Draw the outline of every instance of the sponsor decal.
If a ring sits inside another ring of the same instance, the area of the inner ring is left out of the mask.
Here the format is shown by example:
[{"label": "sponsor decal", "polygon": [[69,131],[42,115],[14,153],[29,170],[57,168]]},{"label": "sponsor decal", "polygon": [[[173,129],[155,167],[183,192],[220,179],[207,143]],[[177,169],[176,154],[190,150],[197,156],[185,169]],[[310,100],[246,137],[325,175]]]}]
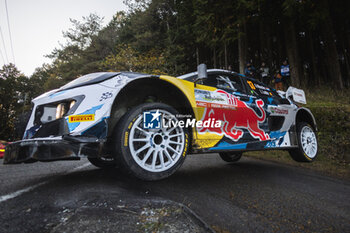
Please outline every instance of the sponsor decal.
[{"label": "sponsor decal", "polygon": [[[255,86],[256,88],[268,91],[270,91],[270,89],[261,85],[257,84],[255,84]],[[248,82],[250,82],[249,80]]]},{"label": "sponsor decal", "polygon": [[251,89],[255,90],[256,88],[252,82],[248,80],[247,82],[251,88]]},{"label": "sponsor decal", "polygon": [[183,157],[187,156],[186,155],[187,150],[188,146],[188,138],[187,134],[185,134],[186,138],[185,139],[185,145],[184,150],[182,154]]},{"label": "sponsor decal", "polygon": [[[102,108],[103,104],[97,106],[95,106],[90,109],[87,110],[77,115],[86,115],[93,114],[93,116],[96,112],[97,111]],[[80,124],[81,123],[76,121],[74,122],[70,122],[69,117],[66,117],[66,120],[68,124],[69,131],[71,132],[75,130]]]},{"label": "sponsor decal", "polygon": [[271,94],[267,91],[263,90],[259,90],[261,94],[265,95],[269,95]]},{"label": "sponsor decal", "polygon": [[286,132],[275,131],[271,131],[269,135],[272,140],[266,143],[265,148],[272,148],[281,147],[283,142],[285,138]]},{"label": "sponsor decal", "polygon": [[270,107],[269,109],[272,114],[281,115],[288,115],[289,112],[288,109],[284,109],[276,107]]},{"label": "sponsor decal", "polygon": [[129,131],[130,130],[133,124],[136,120],[138,118],[135,117],[130,123],[128,127]]},{"label": "sponsor decal", "polygon": [[110,92],[106,92],[102,94],[102,97],[101,95],[99,102],[100,100],[100,102],[109,98],[113,97],[113,94]]},{"label": "sponsor decal", "polygon": [[82,122],[90,121],[94,121],[95,118],[95,114],[86,114],[84,115],[73,115],[69,116],[69,123]]},{"label": "sponsor decal", "polygon": [[197,107],[212,108],[235,108],[236,104],[235,99],[231,98],[231,97],[219,92],[215,92],[197,89],[195,89],[195,96]]},{"label": "sponsor decal", "polygon": [[231,144],[227,142],[223,141],[221,142],[216,146],[209,149],[209,150],[213,151],[218,150],[237,150],[246,149],[247,147],[247,143]]},{"label": "sponsor decal", "polygon": [[251,108],[244,102],[240,100],[236,97],[222,90],[215,91],[228,96],[227,98],[233,99],[236,104],[236,108],[234,110],[225,108],[212,108],[210,107],[206,108],[203,116],[202,121],[206,121],[210,119],[216,119],[222,122],[221,127],[199,127],[198,132],[201,133],[211,132],[220,135],[224,135],[230,139],[234,141],[238,141],[243,135],[243,129],[247,129],[250,135],[254,138],[261,140],[261,141],[269,139],[269,135],[265,133],[261,128],[260,130],[259,124],[265,121],[266,117],[266,113],[263,109],[264,103],[262,100],[256,100],[256,104],[260,111],[260,116]]},{"label": "sponsor decal", "polygon": [[124,146],[128,146],[128,139],[129,133],[127,132],[125,132],[124,139]]}]

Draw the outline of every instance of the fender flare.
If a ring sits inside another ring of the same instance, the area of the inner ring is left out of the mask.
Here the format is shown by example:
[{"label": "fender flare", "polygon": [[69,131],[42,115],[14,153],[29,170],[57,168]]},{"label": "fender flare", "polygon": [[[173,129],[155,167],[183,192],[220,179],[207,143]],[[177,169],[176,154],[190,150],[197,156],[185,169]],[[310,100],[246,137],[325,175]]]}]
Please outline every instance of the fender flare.
[{"label": "fender flare", "polygon": [[297,124],[298,120],[298,119],[302,119],[313,126],[316,132],[318,131],[317,124],[314,116],[311,111],[307,108],[303,107],[299,108],[298,109],[295,116],[295,121]]}]

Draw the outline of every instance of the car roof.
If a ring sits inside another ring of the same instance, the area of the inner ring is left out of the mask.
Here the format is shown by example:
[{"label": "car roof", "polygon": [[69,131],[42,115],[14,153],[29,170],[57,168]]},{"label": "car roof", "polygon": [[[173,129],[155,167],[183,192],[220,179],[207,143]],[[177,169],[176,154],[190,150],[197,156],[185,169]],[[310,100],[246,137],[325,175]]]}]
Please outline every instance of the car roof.
[{"label": "car roof", "polygon": [[[245,76],[239,73],[232,71],[221,69],[208,69],[207,72],[208,74],[215,73],[224,73],[235,74],[240,76],[245,77]],[[196,71],[194,72],[189,73],[176,77],[180,79],[185,79],[198,74],[198,72]]]}]

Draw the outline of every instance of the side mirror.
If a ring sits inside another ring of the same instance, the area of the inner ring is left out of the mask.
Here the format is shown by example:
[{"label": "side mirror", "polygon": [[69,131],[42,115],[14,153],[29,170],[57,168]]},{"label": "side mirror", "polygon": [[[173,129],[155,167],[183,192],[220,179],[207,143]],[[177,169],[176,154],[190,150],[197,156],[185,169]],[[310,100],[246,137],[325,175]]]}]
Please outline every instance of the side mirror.
[{"label": "side mirror", "polygon": [[194,82],[196,87],[196,83],[201,80],[207,79],[208,78],[207,71],[207,66],[204,64],[200,64],[199,66],[198,64],[197,71],[198,75],[196,80]]}]

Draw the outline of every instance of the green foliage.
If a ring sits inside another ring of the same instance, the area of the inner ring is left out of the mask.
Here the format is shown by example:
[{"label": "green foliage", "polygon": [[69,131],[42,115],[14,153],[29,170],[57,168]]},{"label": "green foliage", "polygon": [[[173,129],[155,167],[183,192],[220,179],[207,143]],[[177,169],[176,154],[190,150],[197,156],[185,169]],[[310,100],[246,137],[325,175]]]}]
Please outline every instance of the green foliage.
[{"label": "green foliage", "polygon": [[1,98],[0,107],[0,140],[10,141],[14,139],[14,129],[15,119],[17,115],[25,104],[25,94],[30,88],[28,85],[28,80],[13,64],[9,64],[3,66],[0,70],[0,100]]},{"label": "green foliage", "polygon": [[337,91],[333,90],[329,87],[309,89],[306,93],[308,103],[307,106],[312,112],[316,120],[318,127],[318,135],[319,139],[320,153],[329,158],[338,161],[342,161],[350,163],[350,143],[348,139],[350,138],[350,107],[349,90]]},{"label": "green foliage", "polygon": [[71,28],[67,31],[63,33],[63,36],[68,39],[68,45],[75,45],[79,47],[79,49],[83,49],[88,47],[91,43],[94,36],[96,36],[101,29],[102,18],[95,14],[90,14],[89,16],[85,17],[83,17],[83,23],[75,19],[70,19],[71,23],[73,24],[73,28]]},{"label": "green foliage", "polygon": [[28,95],[28,99],[31,100],[34,98],[47,91],[58,87],[47,87],[45,86],[47,81],[52,74],[50,73],[51,67],[51,66],[47,64],[43,64],[42,67],[40,67],[36,68],[34,72],[31,76],[28,81],[28,85],[30,88],[27,93]]},{"label": "green foliage", "polygon": [[[54,76],[67,82],[72,80],[84,74],[99,71],[99,64],[97,60],[102,60],[107,54],[101,54],[100,49],[101,47],[100,42],[104,42],[103,38],[98,39],[98,35],[101,29],[102,18],[94,14],[90,14],[88,17],[84,17],[82,22],[72,19],[71,20],[73,27],[62,34],[67,40],[65,45],[61,44],[61,48],[55,48],[53,52],[48,57],[53,59],[53,63],[49,72]],[[53,77],[51,77],[49,82],[53,83]],[[46,85],[51,87],[51,84]]]},{"label": "green foliage", "polygon": [[119,52],[115,55],[109,55],[102,64],[104,68],[110,71],[127,71],[147,73],[156,74],[165,74],[159,68],[164,67],[165,63],[164,57],[163,57],[162,53],[156,50],[151,50],[146,53],[140,54],[134,49],[129,46],[131,45],[122,45],[118,47]]},{"label": "green foliage", "polygon": [[338,160],[350,162],[350,144],[349,140],[350,134],[350,106],[342,105],[344,106],[320,106],[318,107],[314,106],[310,108],[316,118],[319,129],[318,138],[319,136],[320,153],[327,155],[330,158]]}]

